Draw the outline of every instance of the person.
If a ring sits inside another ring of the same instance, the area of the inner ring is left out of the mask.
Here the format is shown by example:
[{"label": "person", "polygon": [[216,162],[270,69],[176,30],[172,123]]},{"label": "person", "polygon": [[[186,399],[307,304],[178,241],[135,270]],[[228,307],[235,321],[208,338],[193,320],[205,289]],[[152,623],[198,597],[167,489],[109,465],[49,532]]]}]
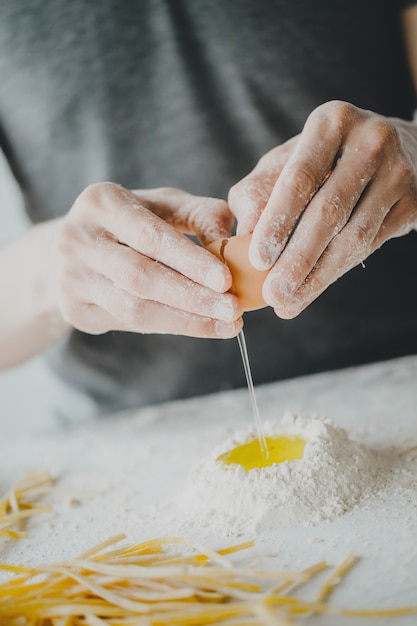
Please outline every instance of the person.
[{"label": "person", "polygon": [[60,388],[58,414],[69,420],[76,410],[91,416],[244,385],[244,374],[235,337],[244,324],[239,301],[228,292],[231,279],[228,269],[204,248],[204,244],[231,234],[235,217],[238,234],[254,232],[249,256],[256,269],[271,269],[263,291],[269,307],[243,317],[255,382],[259,383],[413,353],[417,348],[417,298],[415,289],[417,202],[417,126],[412,122],[417,82],[417,6],[406,0],[378,0],[273,2],[131,1],[3,0],[0,5],[0,145],[24,194],[27,210],[35,225],[19,239],[1,248],[0,366],[9,368],[43,351]]}]

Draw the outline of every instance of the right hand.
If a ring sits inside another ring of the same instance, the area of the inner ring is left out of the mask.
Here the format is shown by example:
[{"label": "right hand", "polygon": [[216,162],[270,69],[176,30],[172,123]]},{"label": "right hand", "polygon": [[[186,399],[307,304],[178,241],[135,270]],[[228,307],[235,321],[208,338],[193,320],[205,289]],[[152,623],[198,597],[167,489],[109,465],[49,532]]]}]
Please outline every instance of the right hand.
[{"label": "right hand", "polygon": [[131,191],[112,183],[96,183],[82,192],[67,215],[61,222],[56,240],[55,276],[56,280],[56,304],[64,320],[81,331],[92,334],[99,334],[114,330],[144,333],[168,333],[198,337],[226,338],[235,336],[242,327],[242,309],[236,297],[227,292],[231,285],[232,279],[228,268],[213,255],[186,237],[183,233],[196,234],[203,245],[220,238],[227,238],[230,234],[233,218],[225,202],[217,199],[194,196],[183,191],[165,188],[151,190]]}]

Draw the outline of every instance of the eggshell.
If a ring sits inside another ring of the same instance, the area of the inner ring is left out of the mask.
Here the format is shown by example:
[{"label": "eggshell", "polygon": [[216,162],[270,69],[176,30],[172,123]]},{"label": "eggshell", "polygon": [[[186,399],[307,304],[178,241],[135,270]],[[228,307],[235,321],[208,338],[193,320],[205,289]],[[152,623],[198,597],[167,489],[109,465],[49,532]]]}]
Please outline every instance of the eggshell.
[{"label": "eggshell", "polygon": [[235,236],[222,240],[218,240],[208,245],[207,249],[221,260],[226,263],[229,268],[232,275],[233,283],[230,292],[238,297],[242,305],[243,311],[249,311],[263,308],[267,305],[262,296],[262,287],[269,271],[257,271],[250,263],[248,253],[251,238],[251,234],[240,237]]}]

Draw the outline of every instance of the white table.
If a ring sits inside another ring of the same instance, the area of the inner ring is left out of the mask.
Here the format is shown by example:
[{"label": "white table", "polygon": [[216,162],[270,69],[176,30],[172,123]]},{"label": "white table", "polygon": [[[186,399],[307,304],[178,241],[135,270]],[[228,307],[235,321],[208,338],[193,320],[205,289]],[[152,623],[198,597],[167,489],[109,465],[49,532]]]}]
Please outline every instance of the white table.
[{"label": "white table", "polygon": [[[237,428],[250,426],[252,418],[247,390],[239,390],[145,409],[136,413],[104,419],[63,431],[47,420],[8,439],[5,429],[0,440],[0,486],[2,491],[26,469],[46,469],[60,476],[58,486],[82,491],[57,492],[50,500],[56,513],[41,515],[31,522],[27,540],[0,545],[0,561],[29,564],[74,556],[102,540],[123,531],[131,542],[172,533],[193,536],[214,548],[228,546],[232,541],[197,528],[184,530],[173,513],[170,502],[175,500],[192,465]],[[277,556],[267,559],[268,567],[296,570],[323,559],[337,565],[352,549],[363,558],[334,594],[333,601],[338,605],[373,608],[417,603],[417,460],[407,464],[402,487],[393,485],[390,495],[352,511],[332,523],[309,528],[282,529],[257,537],[255,553],[261,555],[272,552]],[[400,449],[417,444],[417,356],[267,385],[256,390],[263,419],[278,419],[286,409],[306,416],[316,413],[327,416],[346,429],[352,437],[372,447],[383,448],[394,446]],[[310,624],[362,624],[361,620],[314,618]],[[417,616],[377,621],[389,625],[410,626],[417,624]],[[70,506],[74,496],[80,500],[79,507]]]}]

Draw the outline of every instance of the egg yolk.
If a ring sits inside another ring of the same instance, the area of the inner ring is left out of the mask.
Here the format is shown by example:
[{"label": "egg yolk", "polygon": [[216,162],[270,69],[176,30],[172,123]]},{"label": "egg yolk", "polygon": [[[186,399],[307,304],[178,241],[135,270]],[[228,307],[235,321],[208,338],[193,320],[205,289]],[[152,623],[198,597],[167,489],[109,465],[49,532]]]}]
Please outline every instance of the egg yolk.
[{"label": "egg yolk", "polygon": [[269,436],[265,438],[268,452],[268,456],[263,453],[258,438],[244,444],[242,444],[220,455],[217,459],[227,466],[236,465],[241,465],[248,471],[255,468],[260,469],[278,463],[295,460],[302,458],[307,441],[302,438],[297,436],[280,436]]}]

